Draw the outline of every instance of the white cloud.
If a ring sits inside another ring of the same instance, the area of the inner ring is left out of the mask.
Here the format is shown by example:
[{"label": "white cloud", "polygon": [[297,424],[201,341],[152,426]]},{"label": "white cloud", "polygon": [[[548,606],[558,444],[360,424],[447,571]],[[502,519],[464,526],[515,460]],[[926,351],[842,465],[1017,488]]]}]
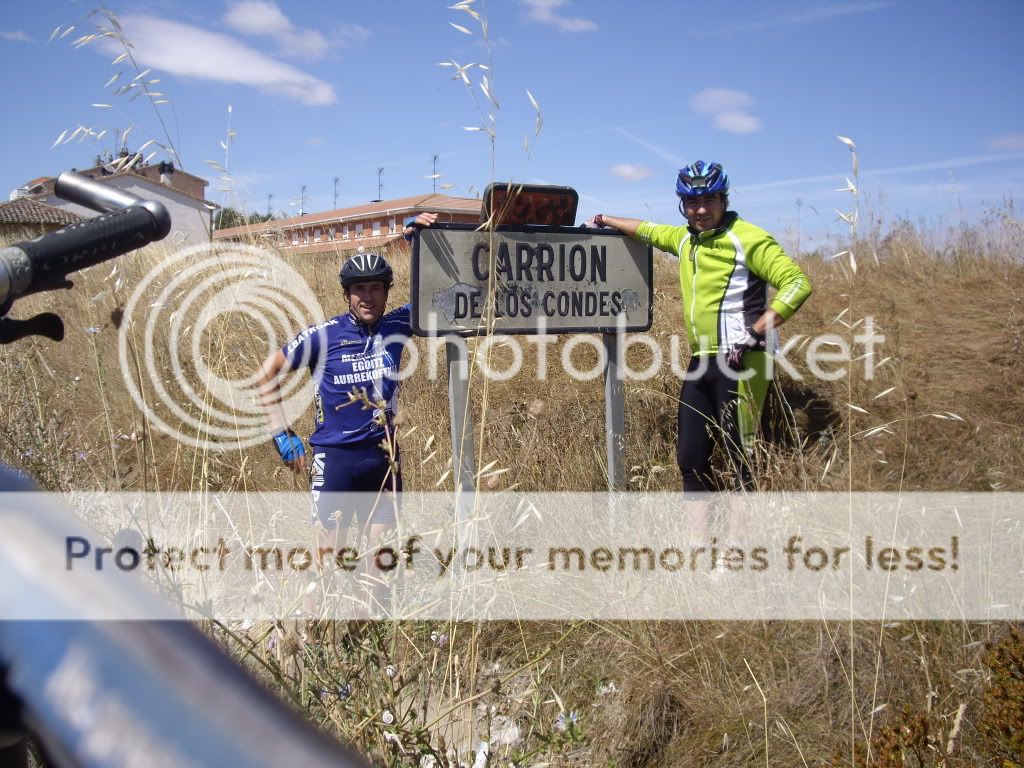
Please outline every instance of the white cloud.
[{"label": "white cloud", "polygon": [[1020,152],[1024,151],[1024,132],[1012,132],[995,137],[989,140],[986,144],[987,149],[992,151],[1013,152]]},{"label": "white cloud", "polygon": [[0,32],[0,39],[23,42],[31,42],[31,38],[24,32],[20,30],[12,32]]},{"label": "white cloud", "polygon": [[[974,155],[916,164],[879,168],[860,169],[861,178],[898,175],[932,171],[947,171],[957,168],[1024,160],[1024,152],[1007,155]],[[839,184],[845,181],[845,176],[841,173],[799,177],[748,185],[738,186],[739,191],[744,192],[760,191],[785,187],[820,183]]]},{"label": "white cloud", "polygon": [[326,145],[326,141],[323,137],[316,136],[305,139],[305,145],[311,147],[320,147]]},{"label": "white cloud", "polygon": [[779,22],[785,24],[811,23],[839,17],[871,12],[882,9],[890,5],[890,2],[868,2],[866,3],[849,3],[825,4],[809,8],[790,14],[781,16]]},{"label": "white cloud", "polygon": [[596,31],[598,27],[595,21],[578,17],[572,17],[562,16],[557,13],[559,9],[569,4],[569,0],[522,0],[528,11],[527,15],[528,19],[553,26],[567,32],[575,32]]},{"label": "white cloud", "polygon": [[739,134],[751,133],[761,130],[761,121],[746,109],[754,103],[752,97],[747,93],[731,89],[705,89],[694,96],[690,105],[696,112],[711,115],[715,127],[727,132]]},{"label": "white cloud", "polygon": [[231,6],[225,15],[224,21],[227,25],[244,34],[263,34],[271,36],[278,36],[293,32],[293,26],[275,3],[262,0],[245,0]]},{"label": "white cloud", "polygon": [[[200,27],[145,15],[127,15],[119,18],[126,36],[133,43],[135,59],[143,65],[174,75],[229,84],[248,86],[278,94],[307,105],[326,105],[336,102],[337,96],[331,85],[291,65],[279,61],[227,35],[208,31]],[[107,54],[120,51],[115,42],[106,40],[98,49]]]},{"label": "white cloud", "polygon": [[744,92],[731,89],[705,89],[694,96],[690,105],[698,112],[711,113],[722,111],[734,111],[750,106],[753,102],[753,98]]},{"label": "white cloud", "polygon": [[627,182],[633,182],[638,181],[651,175],[652,171],[648,168],[644,166],[627,163],[620,163],[610,167],[609,172],[613,175]]},{"label": "white cloud", "polygon": [[298,30],[283,13],[278,5],[270,0],[243,0],[232,5],[224,16],[224,21],[227,26],[242,34],[264,36],[269,37],[278,43],[282,53],[314,59],[322,56],[328,51],[328,42],[324,35],[316,30]]},{"label": "white cloud", "polygon": [[890,6],[891,2],[854,2],[823,4],[803,8],[789,13],[779,12],[779,8],[774,8],[772,14],[759,19],[755,18],[748,21],[732,25],[729,29],[734,33],[738,31],[748,32],[788,26],[806,25],[838,18],[877,11]]},{"label": "white cloud", "polygon": [[714,122],[715,126],[730,133],[741,134],[751,133],[759,131],[761,127],[760,119],[748,113],[740,111],[730,111],[718,113],[714,117]]},{"label": "white cloud", "polygon": [[634,134],[619,126],[613,126],[612,130],[622,136],[645,148],[654,154],[677,168],[682,166],[684,162],[678,155],[663,147]]},{"label": "white cloud", "polygon": [[349,45],[362,42],[369,38],[371,34],[369,30],[357,24],[343,24],[335,30],[334,36],[339,44],[344,45]]}]

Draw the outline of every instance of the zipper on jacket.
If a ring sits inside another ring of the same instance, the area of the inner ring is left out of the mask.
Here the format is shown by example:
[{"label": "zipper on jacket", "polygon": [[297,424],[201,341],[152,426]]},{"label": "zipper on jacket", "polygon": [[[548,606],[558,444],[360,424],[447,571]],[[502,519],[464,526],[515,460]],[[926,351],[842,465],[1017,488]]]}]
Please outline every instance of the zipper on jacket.
[{"label": "zipper on jacket", "polygon": [[696,252],[698,245],[698,238],[691,238],[692,242],[689,256],[693,272],[691,302],[691,323],[690,327],[699,350],[700,344],[700,340],[698,336],[695,321],[695,313],[697,293],[696,290],[698,266],[696,260]]}]

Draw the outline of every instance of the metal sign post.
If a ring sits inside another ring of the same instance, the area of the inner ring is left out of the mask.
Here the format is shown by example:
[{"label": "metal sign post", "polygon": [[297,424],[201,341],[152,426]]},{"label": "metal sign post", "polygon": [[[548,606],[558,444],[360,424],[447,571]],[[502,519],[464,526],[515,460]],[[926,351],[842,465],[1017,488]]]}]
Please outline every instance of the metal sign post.
[{"label": "metal sign post", "polygon": [[605,396],[605,423],[608,484],[610,493],[625,488],[626,476],[624,456],[625,412],[622,349],[622,337],[618,334],[603,334],[604,349],[606,358],[604,374]]},{"label": "metal sign post", "polygon": [[449,335],[445,340],[447,364],[450,422],[453,455],[451,460],[455,490],[471,493],[475,490],[474,468],[475,464],[475,445],[469,399],[469,376],[468,351],[465,339]]}]

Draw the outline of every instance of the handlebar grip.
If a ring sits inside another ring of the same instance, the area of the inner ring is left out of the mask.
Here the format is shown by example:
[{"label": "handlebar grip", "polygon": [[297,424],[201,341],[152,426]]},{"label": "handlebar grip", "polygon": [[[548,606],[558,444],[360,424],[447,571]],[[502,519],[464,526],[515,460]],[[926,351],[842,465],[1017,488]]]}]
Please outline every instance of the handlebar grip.
[{"label": "handlebar grip", "polygon": [[68,226],[31,241],[22,242],[0,251],[0,305],[20,294],[32,292],[35,288],[61,280],[69,274],[141,247],[166,236],[170,229],[170,218],[164,206],[159,203],[149,202],[143,205],[136,205]]},{"label": "handlebar grip", "polygon": [[110,185],[100,183],[89,177],[73,172],[66,172],[61,174],[55,182],[54,193],[61,198],[103,213],[107,213],[141,203],[141,199],[130,193]]}]

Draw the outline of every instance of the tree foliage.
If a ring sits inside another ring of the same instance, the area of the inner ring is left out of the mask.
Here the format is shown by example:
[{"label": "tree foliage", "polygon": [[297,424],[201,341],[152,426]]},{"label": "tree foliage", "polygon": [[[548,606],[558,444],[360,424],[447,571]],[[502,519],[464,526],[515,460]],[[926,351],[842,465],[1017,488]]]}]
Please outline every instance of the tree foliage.
[{"label": "tree foliage", "polygon": [[214,229],[217,230],[241,226],[260,224],[275,218],[272,214],[251,213],[247,215],[240,211],[230,206],[222,208],[215,212],[214,217]]}]

